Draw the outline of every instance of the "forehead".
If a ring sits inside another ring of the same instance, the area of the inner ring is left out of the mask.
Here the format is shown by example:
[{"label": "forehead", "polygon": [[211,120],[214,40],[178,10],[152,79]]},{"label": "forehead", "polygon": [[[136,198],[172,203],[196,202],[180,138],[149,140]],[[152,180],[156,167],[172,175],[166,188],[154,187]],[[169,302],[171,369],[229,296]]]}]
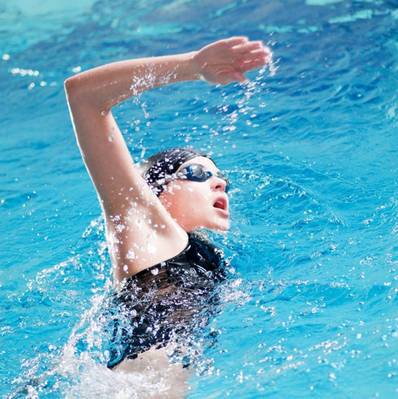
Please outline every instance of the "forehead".
[{"label": "forehead", "polygon": [[200,156],[198,156],[191,159],[180,166],[179,170],[189,165],[194,164],[199,164],[203,165],[206,169],[212,172],[215,172],[220,171],[212,160],[206,157]]}]

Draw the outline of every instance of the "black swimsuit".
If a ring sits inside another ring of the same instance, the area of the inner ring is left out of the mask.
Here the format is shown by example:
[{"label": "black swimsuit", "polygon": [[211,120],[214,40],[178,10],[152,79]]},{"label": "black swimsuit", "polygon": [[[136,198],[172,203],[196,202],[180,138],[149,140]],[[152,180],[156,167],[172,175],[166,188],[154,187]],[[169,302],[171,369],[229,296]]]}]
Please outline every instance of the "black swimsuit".
[{"label": "black swimsuit", "polygon": [[113,368],[126,358],[133,359],[153,346],[157,348],[163,347],[173,338],[177,340],[192,334],[195,329],[205,326],[210,315],[219,301],[215,291],[217,284],[225,279],[225,273],[224,262],[219,250],[206,240],[195,234],[188,234],[189,240],[185,249],[176,256],[166,261],[143,270],[128,279],[120,292],[113,294],[114,313],[112,321],[112,344],[110,350],[110,358],[106,367]]}]

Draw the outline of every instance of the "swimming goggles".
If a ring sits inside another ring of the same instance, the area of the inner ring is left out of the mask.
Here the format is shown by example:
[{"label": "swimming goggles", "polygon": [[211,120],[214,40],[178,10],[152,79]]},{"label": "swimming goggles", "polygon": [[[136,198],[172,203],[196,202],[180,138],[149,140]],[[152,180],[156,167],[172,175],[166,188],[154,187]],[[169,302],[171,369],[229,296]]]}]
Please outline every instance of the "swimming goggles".
[{"label": "swimming goggles", "polygon": [[157,183],[156,185],[160,186],[169,182],[176,179],[187,180],[197,182],[204,182],[213,176],[217,176],[226,182],[225,192],[228,192],[230,184],[229,180],[224,174],[219,171],[214,174],[213,172],[206,170],[204,166],[200,164],[190,164],[183,168],[179,171]]}]

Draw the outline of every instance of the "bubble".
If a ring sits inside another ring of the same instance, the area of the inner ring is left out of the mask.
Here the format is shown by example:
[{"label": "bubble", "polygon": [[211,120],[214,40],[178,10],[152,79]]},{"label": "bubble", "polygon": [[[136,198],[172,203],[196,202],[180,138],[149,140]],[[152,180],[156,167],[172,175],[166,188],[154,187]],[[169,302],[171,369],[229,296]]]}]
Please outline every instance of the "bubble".
[{"label": "bubble", "polygon": [[39,76],[39,71],[37,70],[28,69],[24,69],[16,67],[17,68],[12,68],[11,71],[10,71],[12,75],[27,76],[35,76],[35,77]]},{"label": "bubble", "polygon": [[2,56],[2,60],[4,61],[8,61],[10,59],[10,55],[6,53],[5,52]]},{"label": "bubble", "polygon": [[148,242],[147,249],[148,253],[153,254],[156,252],[156,247],[153,245],[149,243]]},{"label": "bubble", "polygon": [[124,224],[120,223],[121,224],[116,224],[115,227],[116,232],[120,233],[124,231],[126,227]]},{"label": "bubble", "polygon": [[132,260],[136,259],[136,255],[134,251],[135,250],[130,249],[127,253],[126,257],[128,258],[126,259]]}]

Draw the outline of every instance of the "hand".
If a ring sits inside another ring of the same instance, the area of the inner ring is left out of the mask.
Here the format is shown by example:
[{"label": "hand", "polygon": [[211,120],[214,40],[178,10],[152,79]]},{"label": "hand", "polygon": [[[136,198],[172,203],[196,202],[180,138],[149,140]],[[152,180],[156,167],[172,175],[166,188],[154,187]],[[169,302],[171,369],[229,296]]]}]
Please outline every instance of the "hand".
[{"label": "hand", "polygon": [[247,37],[242,36],[217,41],[204,47],[193,55],[193,65],[196,73],[200,75],[205,79],[210,82],[224,85],[234,81],[245,82],[246,78],[244,74],[249,71],[263,66],[272,61],[272,51],[267,47],[265,47],[261,41],[249,41]]}]

